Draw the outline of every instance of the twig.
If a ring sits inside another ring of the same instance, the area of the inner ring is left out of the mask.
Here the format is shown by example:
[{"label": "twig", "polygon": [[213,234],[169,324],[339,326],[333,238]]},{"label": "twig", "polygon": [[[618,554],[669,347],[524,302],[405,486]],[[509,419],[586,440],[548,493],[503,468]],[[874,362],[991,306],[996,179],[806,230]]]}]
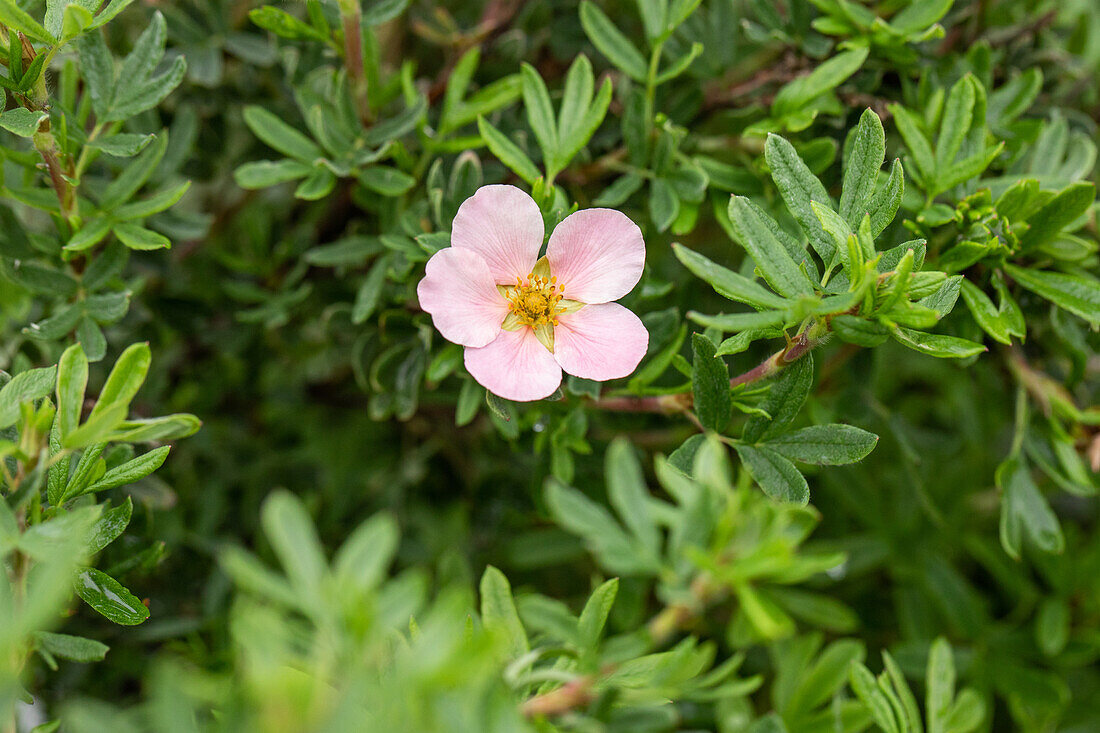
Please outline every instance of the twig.
[{"label": "twig", "polygon": [[[777,352],[752,369],[732,378],[729,383],[731,388],[764,380],[773,376],[811,351],[827,338],[827,325],[818,323],[813,325],[799,333],[785,348]],[[625,396],[603,397],[591,401],[590,406],[597,409],[624,412],[650,412],[662,414],[683,413],[692,417],[690,411],[693,405],[693,395],[689,392],[666,395],[638,397]]]}]

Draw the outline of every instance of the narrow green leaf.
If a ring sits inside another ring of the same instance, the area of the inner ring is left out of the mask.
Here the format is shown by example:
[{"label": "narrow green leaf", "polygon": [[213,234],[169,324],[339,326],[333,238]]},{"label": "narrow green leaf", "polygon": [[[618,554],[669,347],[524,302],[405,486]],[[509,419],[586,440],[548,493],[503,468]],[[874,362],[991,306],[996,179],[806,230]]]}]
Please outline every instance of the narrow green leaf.
[{"label": "narrow green leaf", "polygon": [[750,446],[738,443],[735,447],[741,459],[766,495],[776,500],[804,505],[809,502],[809,489],[805,477],[790,461],[778,452],[766,446]]},{"label": "narrow green leaf", "polygon": [[1071,185],[1061,191],[1047,202],[1040,210],[1028,218],[1028,230],[1021,238],[1021,245],[1026,248],[1034,248],[1051,241],[1069,225],[1086,213],[1092,206],[1096,199],[1095,186],[1090,182],[1080,182]]},{"label": "narrow green leaf", "polygon": [[544,159],[551,162],[557,158],[559,145],[557,127],[555,122],[553,108],[545,83],[535,68],[525,63],[521,65],[522,91],[528,121],[543,151]]},{"label": "narrow green leaf", "polygon": [[643,56],[631,42],[591,0],[584,0],[580,7],[580,20],[585,33],[599,51],[617,67],[636,81],[644,82],[647,75],[647,63]]},{"label": "narrow green leaf", "polygon": [[749,253],[766,282],[780,294],[789,297],[813,294],[813,285],[795,263],[782,243],[764,221],[762,212],[745,197],[731,197],[729,205],[729,213],[732,229],[738,241]]},{"label": "narrow green leaf", "polygon": [[900,343],[920,353],[941,358],[963,358],[971,356],[987,351],[986,347],[981,344],[961,338],[939,334],[935,334],[903,328],[895,328],[892,333],[895,339]]},{"label": "narrow green leaf", "polygon": [[812,201],[831,207],[832,202],[821,181],[816,177],[787,140],[777,135],[770,134],[765,145],[765,158],[774,180],[786,205],[806,235],[810,244],[827,265],[832,261],[835,249],[834,242],[824,231],[812,208]]},{"label": "narrow green leaf", "polygon": [[692,334],[693,359],[692,368],[692,384],[694,399],[694,410],[700,421],[706,428],[719,432],[723,431],[728,424],[731,414],[732,404],[730,389],[728,367],[721,357],[716,356],[716,347],[708,338],[701,334]]},{"label": "narrow green leaf", "polygon": [[170,451],[171,446],[161,446],[113,468],[109,470],[101,477],[85,489],[84,493],[90,493],[103,491],[133,483],[155,472],[165,461]]},{"label": "narrow green leaf", "polygon": [[525,153],[502,133],[482,117],[478,117],[478,124],[479,133],[492,153],[507,167],[527,183],[533,185],[536,179],[540,177],[540,171]]},{"label": "narrow green leaf", "polygon": [[0,389],[0,429],[6,428],[16,423],[19,416],[21,403],[36,400],[48,395],[53,391],[58,368],[52,366],[47,368],[31,369],[19,373]]},{"label": "narrow green leaf", "polygon": [[801,462],[819,465],[842,465],[858,462],[867,456],[874,448],[878,441],[878,435],[850,425],[842,424],[828,424],[807,427],[772,438],[765,444],[787,457]]},{"label": "narrow green leaf", "polygon": [[618,578],[612,578],[599,586],[588,599],[580,616],[578,626],[579,640],[585,650],[595,649],[598,644],[618,591],[619,583]]},{"label": "narrow green leaf", "polygon": [[661,554],[661,541],[659,532],[649,509],[651,497],[646,486],[642,470],[631,444],[624,439],[616,439],[609,446],[605,461],[605,478],[609,501],[627,527],[642,545],[656,556]]},{"label": "narrow green leaf", "polygon": [[1094,325],[1100,324],[1100,281],[1083,275],[1078,276],[1043,270],[1029,269],[1006,263],[1006,270],[1015,281],[1025,288],[1048,300],[1063,309],[1076,315]]},{"label": "narrow green leaf", "polygon": [[966,75],[953,85],[947,98],[936,146],[936,165],[941,168],[953,163],[972,125],[976,94],[971,75]]},{"label": "narrow green leaf", "polygon": [[289,157],[311,164],[318,158],[324,157],[324,153],[319,146],[298,130],[285,122],[282,118],[263,108],[255,105],[246,106],[243,113],[244,121],[257,137],[272,148]]},{"label": "narrow green leaf", "polygon": [[529,651],[529,645],[526,633],[521,622],[513,599],[509,582],[501,571],[491,565],[486,567],[481,579],[479,587],[481,600],[480,611],[482,620],[487,630],[501,635],[508,643],[505,659],[509,660],[517,659]]},{"label": "narrow green leaf", "polygon": [[[885,160],[885,134],[880,118],[872,109],[868,108],[861,117],[852,142],[850,155],[845,166],[839,212],[853,229],[857,228],[864,215],[871,214],[874,218],[874,211],[870,205],[874,194],[879,172]],[[829,203],[827,198],[819,201]]]},{"label": "narrow green leaf", "polygon": [[149,617],[149,610],[132,593],[113,578],[97,569],[89,568],[79,572],[74,582],[75,591],[90,607],[114,623],[129,626],[140,624]]}]

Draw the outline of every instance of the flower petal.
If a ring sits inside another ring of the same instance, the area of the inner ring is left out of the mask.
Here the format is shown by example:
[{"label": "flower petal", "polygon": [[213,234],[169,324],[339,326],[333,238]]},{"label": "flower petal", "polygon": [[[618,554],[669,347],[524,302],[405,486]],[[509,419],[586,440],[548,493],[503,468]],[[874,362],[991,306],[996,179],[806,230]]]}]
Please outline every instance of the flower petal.
[{"label": "flower petal", "polygon": [[608,303],[587,306],[572,314],[560,316],[555,331],[555,358],[565,371],[577,377],[601,381],[624,377],[632,373],[646,353],[648,346],[649,334],[642,322],[632,311],[616,303]]},{"label": "flower petal", "polygon": [[515,331],[502,331],[493,342],[483,348],[466,348],[464,358],[465,366],[474,379],[492,392],[505,399],[516,401],[532,401],[551,396],[560,384],[562,376],[561,369],[551,353],[539,342],[530,328],[522,328]]},{"label": "flower petal", "polygon": [[484,260],[474,252],[450,247],[438,251],[427,261],[425,277],[418,283],[417,294],[421,308],[432,315],[433,324],[447,340],[466,346],[480,347],[490,343],[500,331],[502,322],[508,311],[508,303],[500,294]]},{"label": "flower petal", "polygon": [[514,284],[517,277],[525,278],[531,271],[538,258],[544,235],[544,226],[541,212],[532,198],[522,190],[512,185],[484,185],[461,204],[453,222],[451,240],[452,246],[478,253],[487,264],[495,282],[501,284]]},{"label": "flower petal", "polygon": [[565,298],[598,304],[616,300],[627,294],[639,282],[645,262],[645,245],[641,231],[625,214],[612,209],[588,209],[578,211],[565,218],[550,235],[547,254],[552,273],[564,290]]}]

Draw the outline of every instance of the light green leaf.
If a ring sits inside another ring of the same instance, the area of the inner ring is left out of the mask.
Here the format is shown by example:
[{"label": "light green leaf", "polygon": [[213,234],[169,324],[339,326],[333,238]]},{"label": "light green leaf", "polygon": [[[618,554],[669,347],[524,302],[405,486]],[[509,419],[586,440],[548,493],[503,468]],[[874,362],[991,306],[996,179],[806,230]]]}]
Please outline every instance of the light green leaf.
[{"label": "light green leaf", "polygon": [[841,465],[858,462],[867,456],[874,448],[879,440],[877,435],[853,426],[844,424],[829,424],[812,426],[782,434],[767,441],[767,445],[789,458],[806,463],[821,465]]},{"label": "light green leaf", "polygon": [[1006,263],[1006,270],[1014,280],[1022,286],[1062,308],[1084,319],[1093,325],[1100,324],[1100,281],[1083,275],[1078,276],[1043,270],[1028,269]]},{"label": "light green leaf", "polygon": [[[885,160],[885,134],[880,118],[872,109],[868,108],[861,117],[851,144],[851,151],[845,166],[839,212],[853,230],[857,228],[864,215],[874,213],[870,205],[878,178],[878,174]],[[828,203],[828,199],[816,199],[824,203]]]},{"label": "light green leaf", "polygon": [[97,569],[88,568],[78,573],[74,583],[76,593],[93,609],[116,624],[130,626],[140,624],[149,617],[149,610],[132,593],[113,578]]},{"label": "light green leaf", "polygon": [[530,651],[526,633],[521,622],[513,599],[509,582],[501,571],[490,565],[483,573],[479,587],[481,601],[480,610],[482,621],[488,631],[499,634],[506,640],[508,645],[505,656],[507,660],[515,660]]},{"label": "light green leaf", "polygon": [[740,457],[765,494],[776,500],[805,505],[809,499],[809,489],[805,477],[790,461],[778,452],[766,446],[752,446],[739,444],[735,447]]},{"label": "light green leaf", "polygon": [[981,344],[961,338],[939,334],[935,334],[903,328],[895,328],[892,333],[896,341],[918,352],[940,358],[963,358],[971,356],[987,351],[986,347]]},{"label": "light green leaf", "polygon": [[584,0],[580,7],[580,20],[585,33],[599,51],[617,67],[636,81],[644,82],[647,75],[647,64],[645,59],[633,44],[595,4],[589,0]]}]

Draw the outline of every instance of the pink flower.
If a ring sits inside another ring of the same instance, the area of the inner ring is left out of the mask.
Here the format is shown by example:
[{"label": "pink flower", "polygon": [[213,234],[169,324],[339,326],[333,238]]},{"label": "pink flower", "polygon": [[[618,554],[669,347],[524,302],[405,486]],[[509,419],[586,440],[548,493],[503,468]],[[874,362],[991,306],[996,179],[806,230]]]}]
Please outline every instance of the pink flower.
[{"label": "pink flower", "polygon": [[513,401],[539,400],[553,394],[562,380],[562,370],[579,377],[602,381],[624,377],[632,373],[648,348],[648,332],[636,314],[613,301],[625,296],[641,278],[646,250],[640,229],[623,213],[605,208],[573,212],[551,233],[544,258],[539,259],[544,233],[543,219],[535,201],[523,191],[510,185],[483,186],[461,205],[453,223],[451,245],[431,256],[417,290],[420,306],[431,315],[436,327],[447,340],[465,346],[465,365],[470,374],[489,391]]}]

